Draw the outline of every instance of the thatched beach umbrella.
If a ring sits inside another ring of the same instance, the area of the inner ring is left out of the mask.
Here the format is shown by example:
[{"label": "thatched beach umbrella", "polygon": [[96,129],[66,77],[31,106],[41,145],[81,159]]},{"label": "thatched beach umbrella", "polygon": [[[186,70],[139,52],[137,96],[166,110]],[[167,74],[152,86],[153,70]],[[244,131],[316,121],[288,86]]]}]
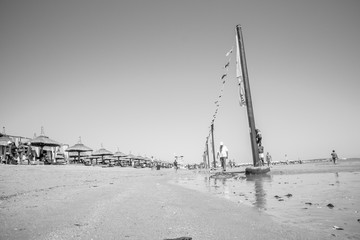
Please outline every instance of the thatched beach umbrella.
[{"label": "thatched beach umbrella", "polygon": [[41,135],[32,139],[29,141],[31,145],[31,146],[40,147],[41,150],[40,151],[42,154],[44,146],[53,147],[58,147],[62,145],[56,141],[49,138],[50,137],[45,136],[44,131],[42,126],[41,129]]},{"label": "thatched beach umbrella", "polygon": [[113,154],[113,153],[107,150],[101,146],[101,148],[93,153],[91,154],[94,156],[101,156],[102,160],[103,163],[104,160],[104,156],[114,155]]},{"label": "thatched beach umbrella", "polygon": [[84,152],[88,152],[93,151],[92,149],[88,147],[83,144],[82,145],[81,138],[80,136],[79,139],[78,143],[72,146],[65,150],[65,151],[70,152],[77,152],[78,154],[78,160],[80,163],[80,153]]},{"label": "thatched beach umbrella", "polygon": [[139,155],[137,157],[138,162],[140,163],[145,160],[144,157],[143,157]]},{"label": "thatched beach umbrella", "polygon": [[120,158],[123,158],[127,156],[126,154],[119,151],[119,148],[118,151],[114,153],[113,157],[116,157],[118,161],[121,161]]},{"label": "thatched beach umbrella", "polygon": [[152,159],[148,157],[145,157],[144,160],[145,160],[145,164],[148,166],[151,166]]},{"label": "thatched beach umbrella", "polygon": [[120,159],[120,157],[126,157],[127,155],[126,154],[121,152],[118,150],[119,151],[115,152],[113,156],[118,158],[119,161]]}]

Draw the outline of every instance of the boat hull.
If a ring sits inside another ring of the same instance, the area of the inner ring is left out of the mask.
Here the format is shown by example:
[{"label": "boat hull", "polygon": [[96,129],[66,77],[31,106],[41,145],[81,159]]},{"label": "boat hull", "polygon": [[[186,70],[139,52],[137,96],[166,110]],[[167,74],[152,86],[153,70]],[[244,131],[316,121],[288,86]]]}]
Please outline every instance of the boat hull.
[{"label": "boat hull", "polygon": [[269,172],[270,172],[270,167],[248,167],[245,169],[245,173],[246,175],[257,174],[265,174]]}]

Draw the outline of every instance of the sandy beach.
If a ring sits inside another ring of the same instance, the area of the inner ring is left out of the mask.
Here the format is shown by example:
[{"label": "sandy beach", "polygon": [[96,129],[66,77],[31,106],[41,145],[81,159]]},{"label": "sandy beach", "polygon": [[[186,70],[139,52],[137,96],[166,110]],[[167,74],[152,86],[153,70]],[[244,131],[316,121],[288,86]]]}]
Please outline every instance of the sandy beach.
[{"label": "sandy beach", "polygon": [[270,216],[249,206],[238,204],[216,196],[191,189],[185,188],[171,182],[176,179],[194,175],[193,171],[183,170],[176,172],[172,169],[162,169],[158,171],[149,169],[121,168],[117,167],[109,168],[78,166],[24,166],[0,165],[0,239],[170,239],[182,237],[191,237],[193,239],[326,239],[330,236],[325,236],[318,232],[273,221]]}]

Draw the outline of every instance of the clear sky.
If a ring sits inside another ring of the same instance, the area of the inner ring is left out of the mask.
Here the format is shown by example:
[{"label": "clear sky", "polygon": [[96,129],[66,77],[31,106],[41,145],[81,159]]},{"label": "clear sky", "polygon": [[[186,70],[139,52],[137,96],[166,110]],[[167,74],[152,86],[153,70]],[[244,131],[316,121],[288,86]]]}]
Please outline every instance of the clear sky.
[{"label": "clear sky", "polygon": [[[360,157],[360,13],[360,0],[250,1],[95,1],[1,0],[0,8],[0,127],[4,126],[8,134],[31,137],[43,127],[46,135],[57,141],[71,145],[76,144],[80,135],[84,144],[96,150],[102,145],[109,150],[155,157],[172,162],[174,154],[184,155],[184,163],[201,162],[207,136],[222,82],[223,67],[227,60],[225,54],[235,43],[235,25],[242,24],[256,126],[262,130],[265,152],[269,151],[275,160],[283,160],[286,153],[290,159],[304,159],[328,157],[334,148],[340,157]],[[222,140],[229,149],[230,158],[240,162],[252,162],[246,110],[239,107],[235,74],[235,61],[231,61],[221,105],[215,123],[215,146]]]}]

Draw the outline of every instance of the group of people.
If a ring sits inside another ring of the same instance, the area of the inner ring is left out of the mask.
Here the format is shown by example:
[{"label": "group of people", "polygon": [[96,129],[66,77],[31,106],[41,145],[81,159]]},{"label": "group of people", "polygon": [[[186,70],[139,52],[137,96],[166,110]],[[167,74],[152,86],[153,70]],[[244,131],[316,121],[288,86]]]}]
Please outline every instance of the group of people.
[{"label": "group of people", "polygon": [[[262,145],[262,135],[260,130],[258,129],[255,130],[256,134],[256,140],[259,156],[260,161],[259,165],[262,166],[266,165],[265,164],[264,159],[264,148]],[[220,142],[220,145],[219,150],[217,153],[217,158],[221,158],[220,159],[221,166],[223,171],[226,171],[226,161],[228,157],[228,148],[222,143],[224,142]],[[268,151],[266,157],[267,165],[270,166],[272,159],[272,158]]]},{"label": "group of people", "polygon": [[[260,159],[259,165],[264,167],[265,163],[264,152],[264,148],[262,144],[262,135],[260,130],[256,128],[255,133],[256,131],[256,140],[259,156],[259,161]],[[217,158],[220,159],[221,166],[223,171],[226,171],[226,161],[228,158],[228,148],[223,144],[225,143],[221,142],[220,143],[219,151],[217,153]],[[268,151],[266,155],[266,160],[267,166],[271,166],[272,158]],[[336,164],[336,159],[337,161],[338,157],[334,149],[331,154],[333,163]]]}]

